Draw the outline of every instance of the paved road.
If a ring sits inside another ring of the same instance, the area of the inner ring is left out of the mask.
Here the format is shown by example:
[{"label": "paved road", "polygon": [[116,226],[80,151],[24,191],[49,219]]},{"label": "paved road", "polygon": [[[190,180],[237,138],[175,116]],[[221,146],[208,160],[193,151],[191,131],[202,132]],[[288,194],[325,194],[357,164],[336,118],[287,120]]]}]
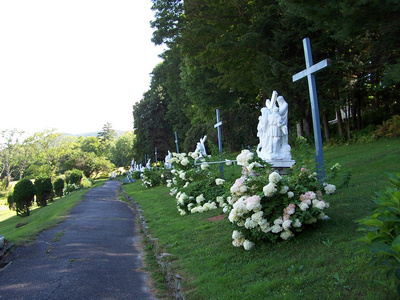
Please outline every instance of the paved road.
[{"label": "paved road", "polygon": [[49,299],[97,299],[124,299],[147,300],[154,299],[146,285],[146,274],[140,270],[141,266],[141,253],[134,246],[139,239],[135,232],[135,214],[126,203],[118,200],[119,181],[107,181],[103,187],[94,188],[85,195],[84,200],[73,209],[67,219],[57,227],[41,233],[36,243],[32,245],[18,248],[12,253],[10,258],[13,262],[0,273],[0,299],[36,299],[40,300]]}]

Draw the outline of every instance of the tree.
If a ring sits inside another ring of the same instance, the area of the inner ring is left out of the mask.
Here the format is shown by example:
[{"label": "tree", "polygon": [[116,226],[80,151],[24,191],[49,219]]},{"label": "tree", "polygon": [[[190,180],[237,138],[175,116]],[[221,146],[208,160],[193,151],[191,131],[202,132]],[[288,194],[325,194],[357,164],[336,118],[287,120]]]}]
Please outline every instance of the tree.
[{"label": "tree", "polygon": [[129,166],[131,161],[133,157],[133,142],[134,136],[133,132],[126,132],[126,133],[118,138],[115,144],[115,150],[113,151],[113,155],[112,162],[118,167],[124,167]]},{"label": "tree", "polygon": [[35,155],[36,159],[35,165],[31,165],[30,171],[36,175],[43,173],[48,175],[51,179],[58,172],[63,161],[68,154],[71,150],[74,144],[67,138],[63,136],[59,133],[55,133],[54,130],[46,130],[39,133],[35,133],[32,137],[32,142],[34,146]]},{"label": "tree", "polygon": [[4,171],[5,175],[6,182],[5,186],[8,187],[10,180],[11,174],[13,169],[12,168],[15,164],[16,157],[18,152],[19,138],[23,133],[15,129],[11,130],[3,130],[0,137],[1,139],[0,149],[2,160],[2,171],[1,176]]},{"label": "tree", "polygon": [[39,207],[40,206],[46,206],[47,204],[48,199],[51,203],[53,200],[54,196],[53,185],[52,185],[50,177],[44,174],[41,174],[35,178],[34,186],[36,191],[36,201]]},{"label": "tree", "polygon": [[31,215],[30,214],[30,207],[32,206],[36,192],[35,188],[33,184],[29,179],[25,178],[19,181],[18,181],[14,188],[14,190],[12,198],[13,203],[15,203],[15,207],[17,215],[21,214],[25,214],[27,216]]}]

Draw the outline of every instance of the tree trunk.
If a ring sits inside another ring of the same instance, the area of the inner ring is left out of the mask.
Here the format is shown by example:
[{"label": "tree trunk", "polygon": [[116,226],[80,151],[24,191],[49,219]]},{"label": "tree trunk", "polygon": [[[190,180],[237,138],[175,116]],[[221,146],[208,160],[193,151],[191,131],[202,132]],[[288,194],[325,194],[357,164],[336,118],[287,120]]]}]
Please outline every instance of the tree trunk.
[{"label": "tree trunk", "polygon": [[309,136],[310,134],[310,127],[308,122],[307,119],[303,119],[303,132],[305,136]]},{"label": "tree trunk", "polygon": [[351,135],[350,122],[350,104],[347,104],[346,109],[346,121],[347,137],[349,139],[351,139]]},{"label": "tree trunk", "polygon": [[303,124],[302,120],[299,120],[297,123],[297,134],[298,138],[299,136],[303,136],[304,135]]},{"label": "tree trunk", "polygon": [[343,123],[340,107],[336,107],[335,109],[336,113],[336,118],[338,122],[337,125],[338,123],[338,129],[340,138],[341,137],[343,137],[344,131],[343,127]]},{"label": "tree trunk", "polygon": [[330,132],[328,118],[327,113],[324,111],[322,115],[323,124],[325,135],[326,141],[329,141],[330,139]]}]

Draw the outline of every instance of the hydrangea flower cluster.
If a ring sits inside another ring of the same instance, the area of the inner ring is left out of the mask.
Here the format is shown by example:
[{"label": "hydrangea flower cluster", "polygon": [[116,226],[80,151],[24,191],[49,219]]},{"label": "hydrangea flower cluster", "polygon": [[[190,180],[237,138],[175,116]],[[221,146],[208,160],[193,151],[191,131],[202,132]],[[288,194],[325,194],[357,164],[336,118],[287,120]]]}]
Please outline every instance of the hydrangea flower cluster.
[{"label": "hydrangea flower cluster", "polygon": [[[225,192],[225,180],[221,178],[217,178],[211,173],[209,164],[202,157],[202,162],[199,161],[200,153],[198,152],[191,152],[187,154],[185,153],[173,153],[172,158],[167,161],[174,167],[171,169],[172,179],[167,180],[167,185],[170,189],[170,195],[175,196],[177,203],[177,209],[181,215],[185,215],[189,213],[201,213],[209,210],[213,210],[226,205],[222,196]],[[199,166],[195,166],[194,162],[196,159]]]},{"label": "hydrangea flower cluster", "polygon": [[[336,187],[331,184],[320,185],[314,174],[302,167],[299,174],[281,175],[276,171],[271,170],[267,164],[263,165],[254,158],[254,154],[244,149],[237,159],[244,169],[241,177],[237,179],[230,189],[231,194],[226,200],[224,211],[229,214],[228,219],[233,224],[235,229],[232,236],[233,240],[232,244],[237,247],[243,246],[245,250],[250,250],[258,241],[265,240],[274,241],[278,239],[286,240],[293,237],[297,233],[303,230],[306,225],[314,223],[320,220],[326,220],[330,218],[324,212],[330,205],[322,199],[322,191],[329,195],[336,191]],[[314,189],[317,185],[320,189]]]}]

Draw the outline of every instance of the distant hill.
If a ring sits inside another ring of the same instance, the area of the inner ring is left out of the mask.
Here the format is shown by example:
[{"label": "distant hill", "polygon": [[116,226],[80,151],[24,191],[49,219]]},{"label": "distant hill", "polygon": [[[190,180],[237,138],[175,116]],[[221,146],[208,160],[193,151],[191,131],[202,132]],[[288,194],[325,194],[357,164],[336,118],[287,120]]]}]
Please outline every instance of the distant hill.
[{"label": "distant hill", "polygon": [[[61,133],[66,136],[79,137],[97,137],[97,136],[99,132],[86,132],[88,133],[73,134],[65,133]],[[117,137],[122,136],[120,135],[126,134],[124,133],[128,131],[116,130],[115,130],[117,134]]]}]

